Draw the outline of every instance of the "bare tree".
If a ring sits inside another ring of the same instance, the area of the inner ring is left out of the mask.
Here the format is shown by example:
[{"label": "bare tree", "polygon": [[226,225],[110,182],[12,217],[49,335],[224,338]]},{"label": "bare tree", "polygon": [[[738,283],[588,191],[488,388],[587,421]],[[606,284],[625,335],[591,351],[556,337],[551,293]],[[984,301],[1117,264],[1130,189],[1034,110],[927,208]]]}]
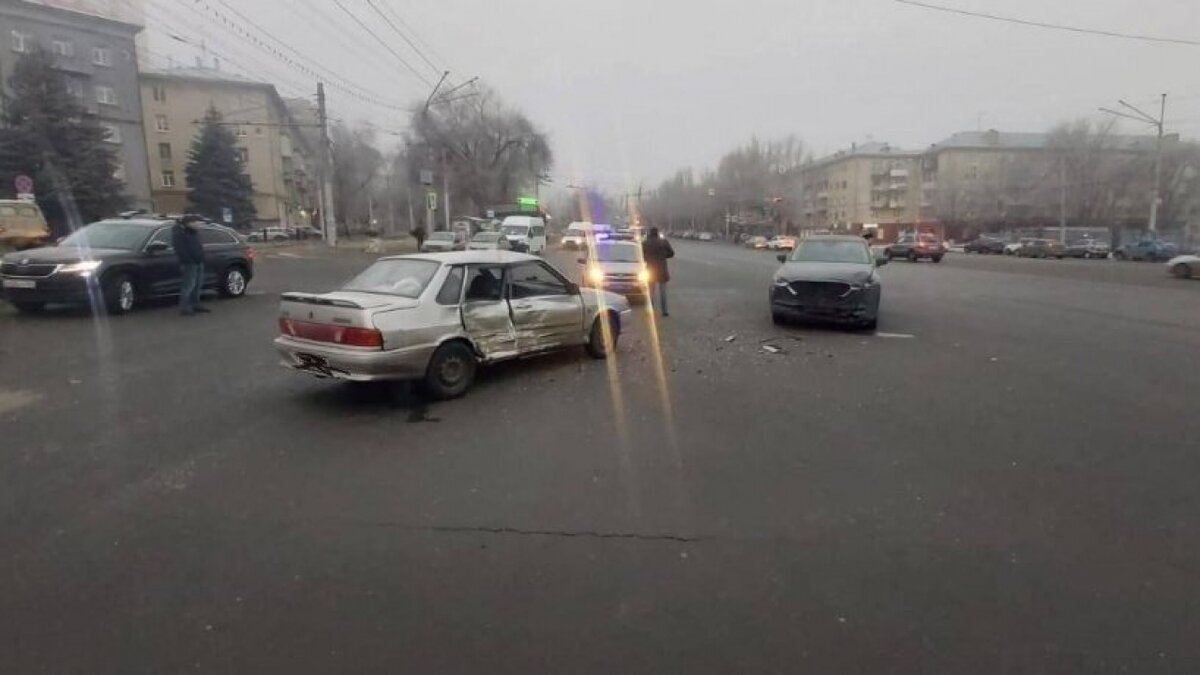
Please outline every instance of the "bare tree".
[{"label": "bare tree", "polygon": [[368,214],[370,210],[369,200],[374,198],[377,180],[384,165],[384,157],[377,147],[375,132],[367,126],[351,128],[341,122],[332,126],[331,135],[333,150],[334,178],[334,202],[335,214],[341,227],[347,232],[355,226],[365,229],[370,229]]}]

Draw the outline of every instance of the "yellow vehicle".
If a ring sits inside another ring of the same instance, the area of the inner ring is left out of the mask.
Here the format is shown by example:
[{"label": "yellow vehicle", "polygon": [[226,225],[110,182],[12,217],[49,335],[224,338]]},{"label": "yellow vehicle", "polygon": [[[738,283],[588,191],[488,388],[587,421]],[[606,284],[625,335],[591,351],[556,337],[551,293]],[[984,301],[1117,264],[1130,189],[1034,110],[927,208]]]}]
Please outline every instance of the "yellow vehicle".
[{"label": "yellow vehicle", "polygon": [[33,202],[10,200],[0,200],[0,246],[6,246],[20,250],[44,245],[50,238],[51,232],[39,207]]}]

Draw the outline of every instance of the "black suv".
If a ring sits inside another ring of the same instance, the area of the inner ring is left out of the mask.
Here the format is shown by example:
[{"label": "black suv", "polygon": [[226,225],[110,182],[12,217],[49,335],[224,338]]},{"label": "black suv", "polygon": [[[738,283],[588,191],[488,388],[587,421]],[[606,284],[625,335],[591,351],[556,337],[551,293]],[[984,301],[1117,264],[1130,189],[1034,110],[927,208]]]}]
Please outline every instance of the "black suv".
[{"label": "black suv", "polygon": [[[99,221],[80,229],[53,246],[6,254],[0,263],[0,293],[21,312],[38,312],[48,303],[102,303],[113,313],[127,313],[146,298],[177,295],[181,285],[180,266],[172,247],[171,229],[177,221],[169,218],[140,215]],[[209,222],[196,223],[205,254],[204,288],[216,290],[223,297],[241,297],[254,273],[254,252],[234,230]]]}]

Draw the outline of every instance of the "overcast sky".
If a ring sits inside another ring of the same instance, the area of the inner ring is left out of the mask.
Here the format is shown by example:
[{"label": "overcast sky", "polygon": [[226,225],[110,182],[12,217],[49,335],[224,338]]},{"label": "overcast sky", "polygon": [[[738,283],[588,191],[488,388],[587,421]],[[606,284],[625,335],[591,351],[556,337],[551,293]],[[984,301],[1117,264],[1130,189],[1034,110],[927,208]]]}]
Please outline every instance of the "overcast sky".
[{"label": "overcast sky", "polygon": [[[756,134],[763,138],[795,133],[818,155],[870,139],[918,149],[960,130],[1041,131],[1064,119],[1095,116],[1098,105],[1114,106],[1120,97],[1150,110],[1161,92],[1168,92],[1168,128],[1191,138],[1200,134],[1200,48],[1075,34],[958,16],[881,0],[742,0],[735,2],[653,0],[382,0],[416,33],[414,40],[434,66],[427,65],[363,0],[341,0],[427,80],[436,80],[435,68],[449,68],[458,82],[477,74],[550,134],[557,159],[555,179],[589,181],[614,189],[643,180],[655,182],[680,166],[711,167],[724,151]],[[349,81],[374,88],[381,98],[406,103],[426,97],[430,88],[329,0],[209,0],[219,12],[232,7]],[[1044,0],[929,0],[935,4],[1084,27],[1200,40],[1195,0],[1095,0],[1049,3]],[[190,36],[276,81],[286,94],[310,90],[312,78],[285,66],[230,32],[199,19],[190,0],[146,0],[155,62],[171,55],[187,62],[197,50],[164,37],[166,24],[186,25]],[[384,129],[403,130],[407,116],[330,90],[331,109],[345,120],[365,119]]]}]

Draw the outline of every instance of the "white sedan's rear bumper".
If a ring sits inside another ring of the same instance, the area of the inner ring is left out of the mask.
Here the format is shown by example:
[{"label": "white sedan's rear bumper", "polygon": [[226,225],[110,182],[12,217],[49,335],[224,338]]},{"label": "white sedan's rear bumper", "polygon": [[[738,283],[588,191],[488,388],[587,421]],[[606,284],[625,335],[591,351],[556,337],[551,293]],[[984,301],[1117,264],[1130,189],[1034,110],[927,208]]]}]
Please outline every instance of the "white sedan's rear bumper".
[{"label": "white sedan's rear bumper", "polygon": [[382,351],[347,347],[297,339],[287,336],[280,336],[275,339],[274,344],[281,357],[282,366],[320,377],[357,381],[400,380],[419,379],[425,376],[427,366],[435,348],[429,345]]}]

